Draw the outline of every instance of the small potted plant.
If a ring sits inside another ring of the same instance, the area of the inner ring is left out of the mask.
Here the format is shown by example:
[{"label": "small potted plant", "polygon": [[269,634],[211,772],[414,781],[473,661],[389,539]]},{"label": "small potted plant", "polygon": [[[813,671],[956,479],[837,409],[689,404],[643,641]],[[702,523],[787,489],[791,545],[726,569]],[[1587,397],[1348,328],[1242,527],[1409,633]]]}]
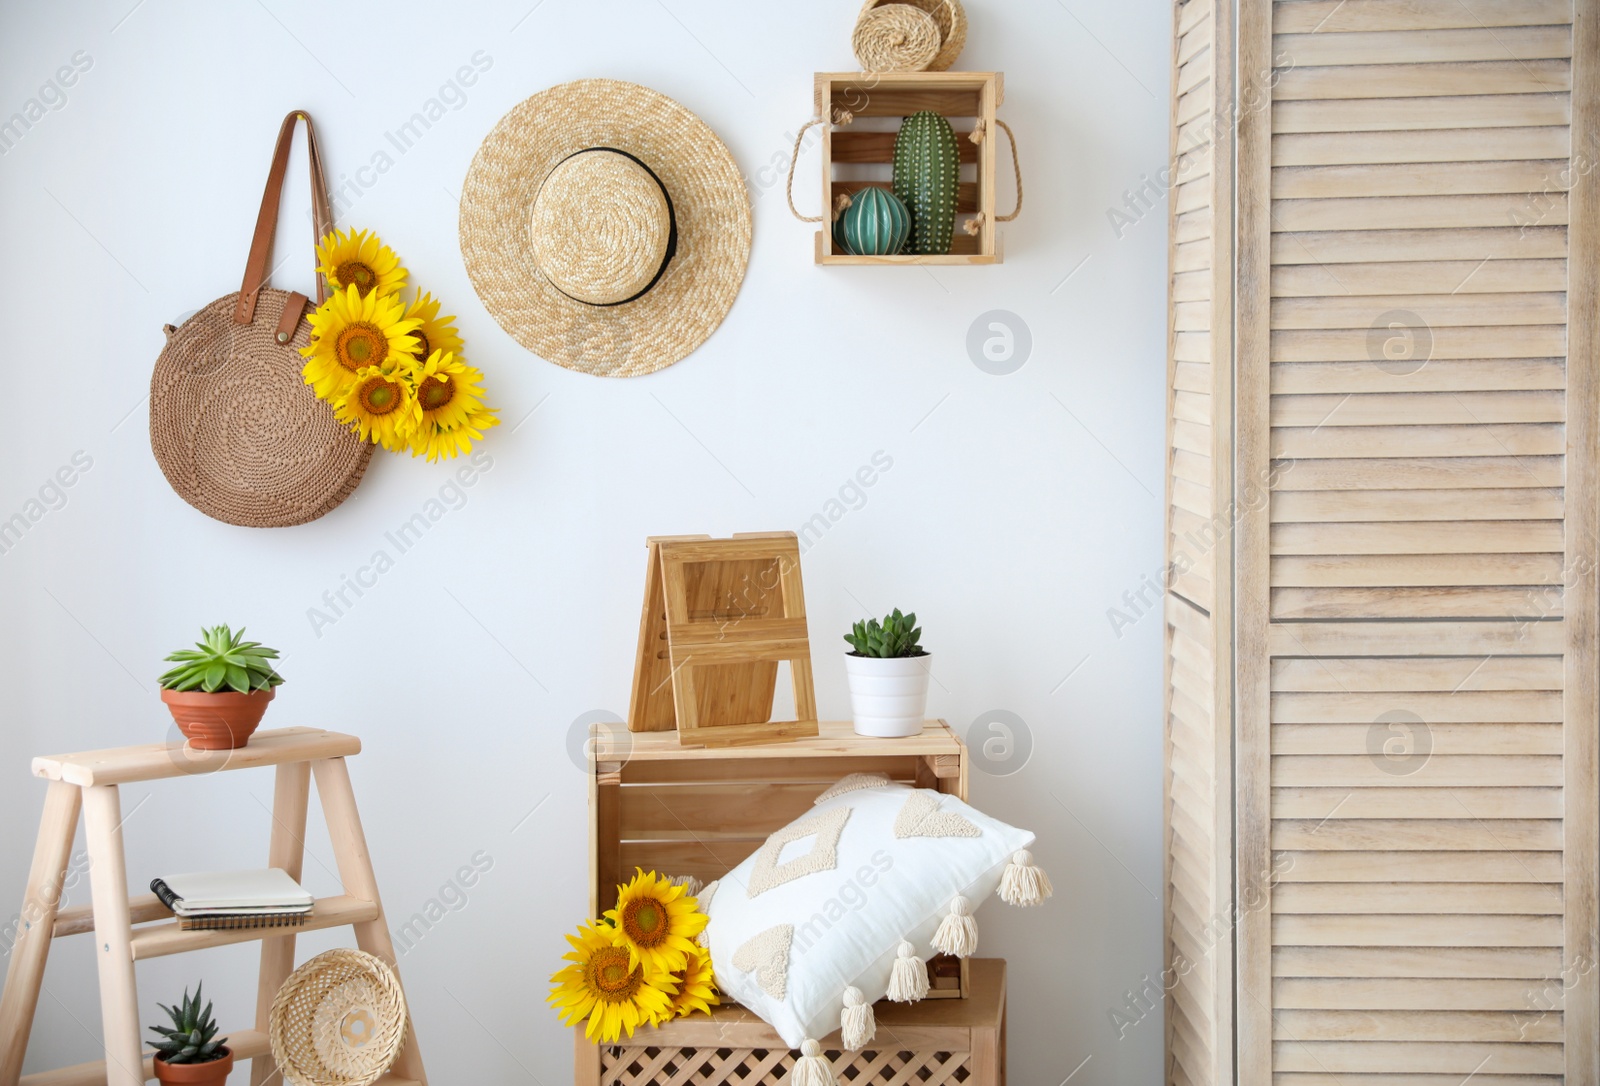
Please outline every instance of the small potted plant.
[{"label": "small potted plant", "polygon": [[201,985],[197,985],[192,1001],[186,988],[181,1006],[173,1007],[157,1004],[171,1018],[172,1026],[151,1026],[150,1030],[159,1035],[154,1063],[157,1080],[162,1083],[186,1086],[223,1086],[234,1064],[234,1054],[226,1044],[227,1038],[216,1038],[218,1030],[212,1018],[212,1006],[207,1002],[201,1010]]},{"label": "small potted plant", "polygon": [[202,750],[226,750],[244,746],[258,726],[277,687],[284,681],[269,662],[279,656],[276,650],[243,639],[243,628],[235,635],[226,624],[203,630],[203,636],[194,649],[178,650],[165,658],[176,665],[160,677],[161,696],[192,747]]},{"label": "small potted plant", "polygon": [[852,632],[844,637],[853,649],[845,658],[856,734],[896,739],[920,734],[924,723],[929,679],[928,664],[930,654],[921,648],[915,614],[903,615],[897,608],[880,622],[876,619],[855,622]]}]

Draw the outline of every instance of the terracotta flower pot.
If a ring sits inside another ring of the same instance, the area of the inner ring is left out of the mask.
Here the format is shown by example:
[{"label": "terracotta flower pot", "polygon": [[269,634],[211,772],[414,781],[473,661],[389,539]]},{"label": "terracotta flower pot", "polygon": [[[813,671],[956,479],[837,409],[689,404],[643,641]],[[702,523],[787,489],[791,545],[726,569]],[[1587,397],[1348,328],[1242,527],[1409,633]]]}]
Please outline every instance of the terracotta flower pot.
[{"label": "terracotta flower pot", "polygon": [[[220,1051],[227,1053],[221,1058],[201,1063],[170,1064],[158,1057],[154,1062],[157,1081],[176,1086],[223,1086],[234,1065],[234,1054],[225,1045]],[[234,697],[247,697],[252,695],[238,695]]]},{"label": "terracotta flower pot", "polygon": [[257,728],[276,690],[270,688],[247,693],[161,690],[161,698],[168,706],[177,725],[193,748],[201,750],[227,750],[245,746],[250,736]]}]

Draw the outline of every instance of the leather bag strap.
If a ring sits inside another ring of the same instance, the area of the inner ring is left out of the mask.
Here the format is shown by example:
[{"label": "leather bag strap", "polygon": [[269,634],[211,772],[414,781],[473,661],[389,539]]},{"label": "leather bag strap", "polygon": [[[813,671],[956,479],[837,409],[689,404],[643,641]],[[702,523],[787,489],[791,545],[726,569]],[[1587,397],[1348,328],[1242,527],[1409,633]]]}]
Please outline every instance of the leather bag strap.
[{"label": "leather bag strap", "polygon": [[[295,123],[298,119],[305,122],[311,180],[314,246],[332,229],[332,217],[319,150],[311,118],[304,110],[294,110],[287,115],[281,125],[234,315],[237,324],[252,323],[258,295],[269,279],[271,255]],[[316,275],[316,289],[318,305],[327,299],[322,276]]]}]

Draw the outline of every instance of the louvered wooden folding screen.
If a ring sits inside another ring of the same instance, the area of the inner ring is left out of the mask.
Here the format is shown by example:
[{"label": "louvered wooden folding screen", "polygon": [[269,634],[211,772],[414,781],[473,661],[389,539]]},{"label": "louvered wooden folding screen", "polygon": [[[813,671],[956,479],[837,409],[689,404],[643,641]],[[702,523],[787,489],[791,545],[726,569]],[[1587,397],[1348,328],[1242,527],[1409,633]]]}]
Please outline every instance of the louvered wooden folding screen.
[{"label": "louvered wooden folding screen", "polygon": [[1226,528],[1232,483],[1231,445],[1233,264],[1231,230],[1233,131],[1214,104],[1231,96],[1234,28],[1229,5],[1218,0],[1192,0],[1175,8],[1174,100],[1170,189],[1171,320],[1169,379],[1168,553],[1173,572],[1165,609],[1167,662],[1166,801],[1167,811],[1166,1038],[1177,1082],[1216,1086],[1231,1081],[1233,956],[1232,889],[1231,601],[1232,557]]},{"label": "louvered wooden folding screen", "polygon": [[1176,7],[1174,154],[1197,156],[1172,191],[1172,327],[1168,638],[1168,1081],[1286,1086],[1591,1086],[1600,1082],[1600,951],[1597,947],[1597,591],[1600,230],[1600,0],[1192,0]]}]

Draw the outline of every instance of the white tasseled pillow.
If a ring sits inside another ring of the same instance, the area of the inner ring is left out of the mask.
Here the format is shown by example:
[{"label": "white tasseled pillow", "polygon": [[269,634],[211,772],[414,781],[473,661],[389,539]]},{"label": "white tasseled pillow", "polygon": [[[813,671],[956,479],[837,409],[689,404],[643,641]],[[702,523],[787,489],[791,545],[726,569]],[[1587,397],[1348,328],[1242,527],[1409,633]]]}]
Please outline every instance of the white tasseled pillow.
[{"label": "white tasseled pillow", "polygon": [[871,1035],[870,1004],[886,996],[909,1001],[927,993],[926,960],[938,950],[966,957],[976,949],[977,927],[970,913],[999,890],[1013,904],[1035,904],[1049,896],[1049,882],[1027,854],[1035,835],[992,819],[953,796],[889,783],[886,778],[851,776],[824,792],[810,812],[773,834],[763,846],[700,896],[710,920],[705,933],[719,989],[769,1022],[792,1049],[841,1029],[842,1012],[849,1006],[845,1043]]}]

